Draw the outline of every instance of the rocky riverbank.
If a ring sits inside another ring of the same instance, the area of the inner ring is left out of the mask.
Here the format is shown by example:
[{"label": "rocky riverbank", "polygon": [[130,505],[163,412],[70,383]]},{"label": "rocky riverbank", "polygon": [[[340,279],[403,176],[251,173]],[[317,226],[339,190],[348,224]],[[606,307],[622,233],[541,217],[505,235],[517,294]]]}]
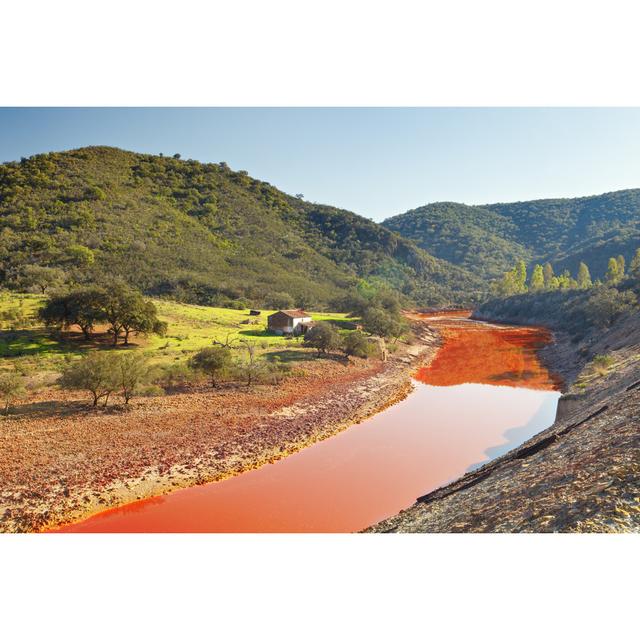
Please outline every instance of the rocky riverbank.
[{"label": "rocky riverbank", "polygon": [[0,435],[0,531],[9,532],[41,531],[82,519],[102,510],[197,484],[220,480],[277,460],[332,435],[402,399],[409,392],[411,373],[431,358],[437,349],[437,335],[422,323],[414,322],[414,334],[408,343],[399,343],[388,361],[333,358],[311,358],[296,365],[297,374],[278,386],[257,386],[250,389],[231,387],[215,391],[203,386],[160,398],[138,398],[130,411],[89,411],[82,400],[52,390],[47,397],[32,399],[4,424]]},{"label": "rocky riverbank", "polygon": [[419,498],[411,508],[368,529],[372,532],[619,532],[640,531],[640,318],[635,314],[606,331],[594,331],[577,341],[562,332],[557,332],[555,341],[543,349],[541,355],[550,368],[564,376],[565,394],[559,403],[558,418],[554,425],[514,450],[447,485]]}]

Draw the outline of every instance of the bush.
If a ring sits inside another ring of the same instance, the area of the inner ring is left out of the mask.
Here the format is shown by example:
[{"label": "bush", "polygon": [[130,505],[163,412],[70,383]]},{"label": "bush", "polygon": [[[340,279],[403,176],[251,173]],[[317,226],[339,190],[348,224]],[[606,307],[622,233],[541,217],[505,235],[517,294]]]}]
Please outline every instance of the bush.
[{"label": "bush", "polygon": [[141,353],[129,352],[118,355],[116,360],[117,374],[118,381],[123,394],[125,404],[128,404],[140,386],[146,382],[149,374],[146,357]]},{"label": "bush", "polygon": [[104,398],[104,406],[106,406],[110,395],[118,388],[120,382],[118,364],[114,353],[94,352],[67,366],[64,371],[60,381],[61,386],[66,389],[83,390],[89,391],[93,399],[92,406],[97,407],[99,398]]},{"label": "bush", "polygon": [[164,387],[171,387],[192,382],[199,376],[199,371],[192,368],[185,363],[177,362],[167,366],[157,366],[152,369],[150,373],[149,380],[152,384]]},{"label": "bush", "polygon": [[362,358],[367,358],[373,355],[376,349],[375,345],[369,341],[363,332],[359,331],[353,331],[347,335],[343,342],[343,350],[346,356],[354,356]]},{"label": "bush", "polygon": [[20,374],[16,371],[12,372],[0,373],[0,396],[4,405],[4,414],[7,415],[11,405],[15,400],[25,395],[26,391],[23,384]]},{"label": "bush", "polygon": [[304,345],[317,349],[318,358],[321,354],[340,348],[342,341],[341,337],[337,330],[329,323],[325,322],[320,322],[309,329],[304,336]]},{"label": "bush", "polygon": [[231,350],[227,347],[221,346],[213,346],[211,347],[206,347],[194,354],[189,362],[189,366],[196,370],[201,371],[208,376],[211,381],[213,387],[217,387],[219,382],[228,372],[232,364]]},{"label": "bush", "polygon": [[600,286],[591,296],[586,305],[585,310],[586,315],[593,325],[599,328],[605,328],[609,326],[625,313],[632,310],[637,307],[637,299],[634,293],[630,291],[621,292],[613,287]]},{"label": "bush", "polygon": [[138,395],[142,397],[160,397],[165,395],[165,390],[161,386],[154,384],[150,384],[139,387]]},{"label": "bush", "polygon": [[363,326],[369,333],[384,338],[392,338],[396,341],[405,334],[408,329],[408,325],[399,313],[395,313],[378,307],[367,309],[363,316]]}]

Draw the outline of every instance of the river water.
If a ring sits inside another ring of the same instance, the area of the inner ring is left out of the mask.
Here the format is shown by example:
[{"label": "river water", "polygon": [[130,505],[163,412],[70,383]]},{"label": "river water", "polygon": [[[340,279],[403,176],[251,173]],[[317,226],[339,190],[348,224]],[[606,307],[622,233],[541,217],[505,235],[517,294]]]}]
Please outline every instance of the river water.
[{"label": "river water", "polygon": [[412,392],[404,400],[341,433],[276,462],[223,481],[185,489],[102,512],[87,519],[59,530],[70,532],[351,532],[363,529],[410,506],[419,497],[517,446],[554,422],[559,395],[559,381],[553,378],[538,359],[537,351],[550,337],[545,331],[533,328],[500,327],[453,316],[429,317],[430,324],[439,324],[445,341],[431,365],[416,372]]}]

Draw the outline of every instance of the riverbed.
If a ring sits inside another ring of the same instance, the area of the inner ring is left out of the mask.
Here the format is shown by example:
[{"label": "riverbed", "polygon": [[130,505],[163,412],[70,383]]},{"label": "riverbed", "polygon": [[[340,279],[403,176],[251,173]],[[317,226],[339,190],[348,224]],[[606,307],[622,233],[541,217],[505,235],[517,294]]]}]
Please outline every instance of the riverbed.
[{"label": "riverbed", "polygon": [[559,396],[559,381],[549,374],[538,357],[538,350],[551,339],[549,333],[537,328],[507,327],[472,321],[459,315],[422,316],[421,320],[438,329],[444,342],[431,364],[415,372],[412,392],[404,400],[332,437],[278,461],[228,479],[143,500],[99,513],[85,520],[59,529],[66,532],[351,532],[361,530],[412,505],[416,498],[517,446],[553,423]]}]

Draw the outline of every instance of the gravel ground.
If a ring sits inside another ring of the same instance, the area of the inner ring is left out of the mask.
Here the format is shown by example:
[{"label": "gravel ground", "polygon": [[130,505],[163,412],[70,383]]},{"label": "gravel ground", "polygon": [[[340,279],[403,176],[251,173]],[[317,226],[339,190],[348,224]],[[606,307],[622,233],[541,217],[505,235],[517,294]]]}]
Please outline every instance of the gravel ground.
[{"label": "gravel ground", "polygon": [[279,386],[231,387],[216,391],[205,386],[158,398],[136,398],[130,412],[114,407],[106,411],[88,411],[86,398],[53,390],[28,399],[15,415],[3,420],[0,432],[0,532],[40,531],[84,518],[104,509],[189,486],[222,479],[273,461],[331,435],[401,399],[410,390],[410,374],[417,365],[436,351],[436,337],[422,327],[411,346],[402,344],[388,361],[352,359],[349,365],[342,359],[311,359],[296,366],[303,376],[294,376]]}]

